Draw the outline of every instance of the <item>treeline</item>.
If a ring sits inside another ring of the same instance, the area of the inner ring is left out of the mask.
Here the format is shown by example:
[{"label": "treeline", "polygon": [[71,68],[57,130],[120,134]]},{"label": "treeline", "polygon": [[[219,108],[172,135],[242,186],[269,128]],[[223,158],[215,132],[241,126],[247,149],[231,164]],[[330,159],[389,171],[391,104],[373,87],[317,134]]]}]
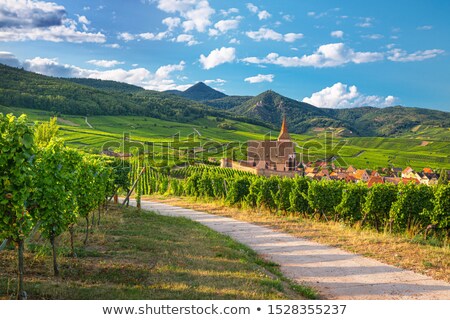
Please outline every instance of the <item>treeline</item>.
[{"label": "treeline", "polygon": [[425,237],[432,229],[438,237],[448,237],[450,222],[450,184],[432,186],[409,184],[376,184],[369,188],[363,183],[356,184],[339,181],[317,181],[302,177],[290,178],[252,176],[244,173],[230,175],[215,168],[208,170],[202,169],[182,169],[189,174],[180,179],[179,171],[175,171],[175,177],[156,173],[145,181],[140,189],[141,193],[148,194],[156,193],[179,196],[189,196],[198,198],[222,200],[227,204],[241,206],[253,209],[267,209],[274,214],[292,214],[312,218],[337,221],[350,225],[356,225],[381,231],[414,235],[422,233]]},{"label": "treeline", "polygon": [[89,226],[89,217],[92,212],[92,222],[94,222],[94,210],[98,209],[97,224],[99,223],[102,205],[106,202],[107,197],[116,192],[120,187],[127,188],[129,184],[128,177],[128,170],[115,161],[86,154],[65,146],[63,141],[57,138],[56,119],[34,126],[29,126],[25,114],[17,118],[11,115],[0,115],[0,244],[3,239],[15,243],[18,249],[18,298],[26,298],[23,288],[24,260],[24,244],[26,238],[35,232],[40,232],[41,236],[49,241],[52,247],[54,275],[59,275],[55,239],[68,230],[71,236],[71,249],[74,256],[73,228],[80,217],[86,220],[86,232],[84,243],[88,242]]}]

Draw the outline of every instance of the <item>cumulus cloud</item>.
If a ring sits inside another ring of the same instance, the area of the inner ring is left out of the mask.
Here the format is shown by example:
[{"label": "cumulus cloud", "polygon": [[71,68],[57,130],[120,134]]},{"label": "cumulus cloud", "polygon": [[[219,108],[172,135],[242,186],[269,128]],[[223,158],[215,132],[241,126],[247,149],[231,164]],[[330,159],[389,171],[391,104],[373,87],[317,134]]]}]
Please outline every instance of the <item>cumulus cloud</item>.
[{"label": "cumulus cloud", "polygon": [[417,51],[413,53],[407,53],[406,51],[399,49],[394,49],[390,51],[389,52],[388,60],[396,62],[413,62],[426,60],[434,58],[445,53],[445,51],[444,50],[436,49],[420,51]]},{"label": "cumulus cloud", "polygon": [[390,95],[386,97],[365,95],[359,92],[357,86],[350,86],[338,82],[332,86],[325,88],[319,92],[313,93],[311,97],[305,97],[302,101],[313,105],[317,107],[326,108],[352,108],[365,106],[382,107],[394,106],[398,99]]},{"label": "cumulus cloud", "polygon": [[217,85],[221,86],[225,84],[228,81],[218,78],[217,79],[209,80],[205,80],[204,83],[208,85]]},{"label": "cumulus cloud", "polygon": [[[6,52],[0,52],[0,63],[9,61],[8,64],[18,67],[22,67],[26,70],[49,76],[59,77],[82,78],[86,78],[117,81],[136,85],[151,90],[165,91],[166,90],[184,90],[191,86],[191,84],[182,85],[178,85],[172,78],[173,73],[183,71],[185,66],[185,62],[181,61],[177,64],[173,64],[161,66],[154,73],[145,68],[137,68],[135,64],[133,69],[127,70],[120,68],[106,70],[90,69],[81,68],[74,65],[60,63],[57,58],[48,58],[36,57],[32,59],[28,59],[21,63],[12,53]],[[97,62],[103,60],[91,60]]]},{"label": "cumulus cloud", "polygon": [[20,62],[16,57],[15,55],[10,52],[2,51],[0,51],[0,63],[14,67],[21,67],[21,63]]},{"label": "cumulus cloud", "polygon": [[181,19],[177,17],[168,17],[164,19],[161,22],[167,26],[169,31],[173,31],[176,28],[181,24]]},{"label": "cumulus cloud", "polygon": [[268,40],[289,42],[291,43],[302,38],[303,38],[303,34],[299,33],[290,33],[284,34],[284,35],[275,31],[271,29],[265,28],[261,28],[257,31],[252,31],[246,32],[246,35],[250,38],[256,41]]},{"label": "cumulus cloud", "polygon": [[126,42],[136,40],[140,41],[141,40],[148,40],[155,41],[162,40],[168,37],[169,33],[168,32],[150,33],[151,32],[137,34],[133,34],[126,32],[121,32],[120,34],[119,32],[117,38]]},{"label": "cumulus cloud", "polygon": [[264,10],[263,10],[259,12],[258,15],[259,20],[265,20],[271,17],[271,15],[268,11]]},{"label": "cumulus cloud", "polygon": [[231,30],[237,29],[239,25],[240,21],[239,17],[234,19],[222,20],[221,20],[217,22],[214,26],[215,29],[210,29],[209,34],[213,36],[217,35],[220,33],[224,34]]},{"label": "cumulus cloud", "polygon": [[199,43],[195,38],[193,35],[187,34],[180,34],[173,40],[176,42],[183,43],[187,43],[188,46],[192,46],[197,44]]},{"label": "cumulus cloud", "polygon": [[378,61],[384,59],[384,54],[376,52],[357,52],[342,43],[337,43],[333,44],[321,45],[313,54],[300,57],[289,57],[281,56],[276,53],[271,53],[264,58],[250,57],[242,59],[245,62],[255,64],[272,64],[287,67],[314,67],[318,68],[335,67],[351,63],[360,64]]},{"label": "cumulus cloud", "polygon": [[78,30],[76,20],[68,19],[65,7],[52,2],[20,0],[4,0],[0,12],[0,41],[16,41],[41,40],[55,42],[60,42],[64,41],[77,43],[90,42],[102,43],[106,41],[105,35],[99,32],[95,33],[89,33],[86,26],[91,22],[84,16],[79,16],[78,21],[82,24],[84,31]]},{"label": "cumulus cloud", "polygon": [[232,14],[237,14],[239,13],[239,9],[237,8],[231,8],[227,10],[220,10],[220,13],[224,16],[226,17]]},{"label": "cumulus cloud", "polygon": [[246,82],[248,82],[252,84],[256,83],[267,82],[273,82],[275,76],[272,74],[262,75],[264,74],[258,74],[257,76],[249,77],[243,80]]},{"label": "cumulus cloud", "polygon": [[182,23],[185,33],[194,30],[200,32],[205,32],[211,24],[211,16],[216,12],[209,4],[208,0],[157,0],[157,7],[161,10],[168,13],[178,13],[184,20]]},{"label": "cumulus cloud", "polygon": [[331,35],[332,37],[342,39],[344,36],[344,32],[340,30],[336,30],[336,31],[331,32]]},{"label": "cumulus cloud", "polygon": [[246,5],[248,10],[253,13],[257,13],[258,11],[258,7],[251,3],[247,3],[247,5]]},{"label": "cumulus cloud", "polygon": [[110,68],[115,66],[118,65],[124,64],[125,63],[120,61],[114,60],[90,60],[86,62],[88,63],[99,67],[108,68]]},{"label": "cumulus cloud", "polygon": [[203,55],[204,54],[201,55],[199,60],[202,65],[203,69],[204,69],[208,70],[225,63],[229,63],[233,62],[236,58],[236,49],[232,47],[223,47],[220,49],[216,49],[210,52],[211,53],[207,56]]},{"label": "cumulus cloud", "polygon": [[265,20],[270,18],[271,16],[271,15],[268,11],[264,10],[260,10],[257,6],[252,3],[247,3],[246,6],[248,10],[252,13],[257,14],[259,20]]}]

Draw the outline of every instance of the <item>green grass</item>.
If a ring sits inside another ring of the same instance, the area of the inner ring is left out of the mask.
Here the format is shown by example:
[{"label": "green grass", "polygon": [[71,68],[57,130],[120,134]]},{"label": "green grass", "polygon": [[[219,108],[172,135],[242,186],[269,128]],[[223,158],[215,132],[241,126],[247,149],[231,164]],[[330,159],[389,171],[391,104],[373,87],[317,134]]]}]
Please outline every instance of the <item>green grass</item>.
[{"label": "green grass", "polygon": [[[38,239],[34,239],[27,245],[26,258],[26,290],[30,299],[192,299],[292,299],[316,298],[316,294],[312,290],[294,283],[282,275],[277,265],[264,260],[249,248],[190,220],[179,218],[164,217],[151,213],[130,208],[122,210],[114,207],[102,219],[102,224],[90,235],[91,239],[85,248],[81,243],[84,227],[81,222],[76,229],[76,245],[78,258],[70,258],[66,234],[59,239],[59,256],[61,275],[58,279],[52,276],[50,249],[47,244]],[[16,284],[16,255],[14,250],[0,251],[0,299],[8,299],[14,297]]]}]

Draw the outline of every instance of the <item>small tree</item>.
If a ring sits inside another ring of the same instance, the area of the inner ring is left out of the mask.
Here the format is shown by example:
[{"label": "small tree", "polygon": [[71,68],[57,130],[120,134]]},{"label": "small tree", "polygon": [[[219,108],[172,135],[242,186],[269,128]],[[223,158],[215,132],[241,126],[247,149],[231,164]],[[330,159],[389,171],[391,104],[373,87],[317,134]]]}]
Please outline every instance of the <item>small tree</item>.
[{"label": "small tree", "polygon": [[448,180],[448,175],[447,170],[443,169],[440,171],[440,175],[438,181],[438,185],[447,185],[449,183]]},{"label": "small tree", "polygon": [[35,147],[32,130],[27,124],[27,117],[23,115],[17,118],[12,115],[4,115],[0,113],[0,239],[5,238],[17,244],[18,250],[18,278],[17,299],[26,299],[23,282],[24,268],[24,240],[29,234],[33,226],[33,221],[31,216],[27,209],[27,200],[29,199],[33,184],[34,171],[33,167],[35,155]]}]

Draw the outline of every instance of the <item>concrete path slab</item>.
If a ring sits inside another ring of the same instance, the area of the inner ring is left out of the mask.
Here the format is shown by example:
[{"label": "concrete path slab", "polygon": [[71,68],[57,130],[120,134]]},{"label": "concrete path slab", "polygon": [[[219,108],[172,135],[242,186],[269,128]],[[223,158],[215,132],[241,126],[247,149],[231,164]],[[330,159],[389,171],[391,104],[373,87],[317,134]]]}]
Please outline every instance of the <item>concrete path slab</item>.
[{"label": "concrete path slab", "polygon": [[[450,300],[450,284],[443,281],[438,281],[426,276],[387,265],[372,259],[367,258],[335,248],[292,236],[272,229],[229,218],[192,210],[149,201],[141,201],[142,209],[152,211],[165,216],[184,217],[200,223],[216,231],[229,236],[251,248],[263,257],[280,265],[281,271],[288,277],[298,282],[315,288],[324,299],[346,300],[355,299],[421,299],[430,300],[445,299]],[[135,201],[130,201],[130,205],[135,205]]]}]

